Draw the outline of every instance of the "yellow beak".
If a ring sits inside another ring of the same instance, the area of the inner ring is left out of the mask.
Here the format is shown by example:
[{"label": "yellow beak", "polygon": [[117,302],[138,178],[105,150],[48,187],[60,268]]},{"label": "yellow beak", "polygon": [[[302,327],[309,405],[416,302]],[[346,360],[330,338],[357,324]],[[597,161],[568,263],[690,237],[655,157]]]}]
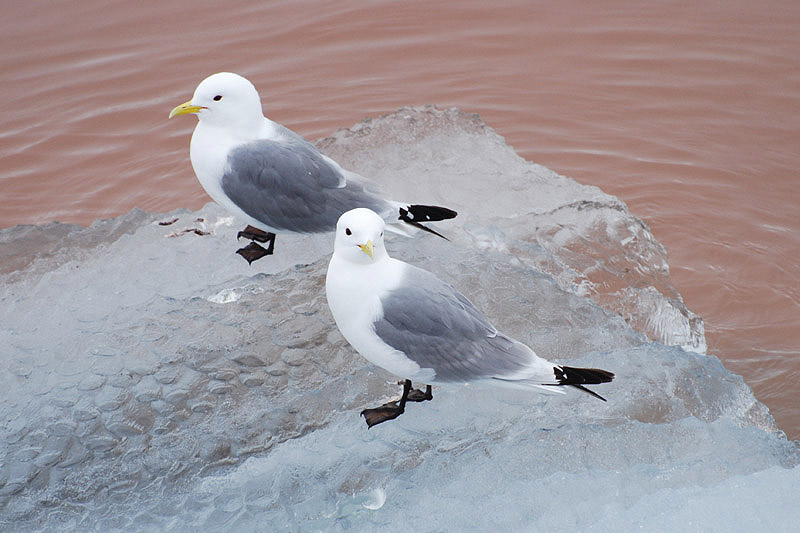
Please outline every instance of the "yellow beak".
[{"label": "yellow beak", "polygon": [[373,244],[371,240],[368,240],[366,244],[360,245],[358,245],[360,249],[372,259],[374,259],[373,252],[374,248]]},{"label": "yellow beak", "polygon": [[180,115],[191,114],[198,113],[201,109],[205,108],[201,106],[192,105],[191,100],[172,109],[169,115],[169,118]]}]

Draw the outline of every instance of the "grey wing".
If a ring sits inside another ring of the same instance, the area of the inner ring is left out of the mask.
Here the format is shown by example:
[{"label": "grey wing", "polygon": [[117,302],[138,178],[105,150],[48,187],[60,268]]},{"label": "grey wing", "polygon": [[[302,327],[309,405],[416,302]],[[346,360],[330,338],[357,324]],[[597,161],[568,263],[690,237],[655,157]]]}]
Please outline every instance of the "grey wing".
[{"label": "grey wing", "polygon": [[409,270],[401,287],[382,297],[383,317],[374,323],[376,334],[385,342],[394,348],[401,351],[423,368],[433,368],[438,382],[461,382],[487,378],[509,376],[529,366],[533,358],[533,352],[525,346],[499,333],[479,310],[465,297],[451,286],[443,282],[427,271],[409,266]]},{"label": "grey wing", "polygon": [[245,213],[277,230],[311,233],[333,231],[340,214],[356,207],[367,207],[379,212],[385,212],[390,203],[368,190],[364,184],[344,177],[340,169],[328,162],[310,143],[299,138],[286,141],[258,140],[234,149],[228,157],[228,170],[222,178],[222,189]]}]

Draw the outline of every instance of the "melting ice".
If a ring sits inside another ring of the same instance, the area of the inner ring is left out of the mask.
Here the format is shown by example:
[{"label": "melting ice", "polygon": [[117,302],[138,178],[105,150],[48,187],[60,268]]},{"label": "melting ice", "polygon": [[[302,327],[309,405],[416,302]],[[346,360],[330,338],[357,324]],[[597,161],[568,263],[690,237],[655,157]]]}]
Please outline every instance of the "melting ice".
[{"label": "melting ice", "polygon": [[319,143],[323,150],[349,168],[375,178],[396,198],[446,205],[461,212],[457,220],[436,227],[452,239],[391,237],[386,246],[393,255],[431,270],[463,291],[502,329],[553,361],[612,369],[618,378],[602,388],[607,404],[573,390],[561,397],[467,386],[434,389],[434,402],[410,405],[403,417],[368,430],[357,413],[400,393],[391,376],[365,362],[341,338],[325,305],[323,282],[333,236],[277,237],[276,255],[249,266],[234,254],[239,224],[216,206],[158,215],[137,211],[84,228],[69,225],[21,226],[0,231],[0,378],[3,388],[0,410],[0,530],[194,531],[237,530],[305,531],[626,530],[790,530],[799,520],[800,458],[797,443],[787,441],[744,382],[705,352],[702,320],[687,309],[671,283],[664,249],[618,199],[523,160],[477,117],[454,110],[407,109],[355,126]]}]

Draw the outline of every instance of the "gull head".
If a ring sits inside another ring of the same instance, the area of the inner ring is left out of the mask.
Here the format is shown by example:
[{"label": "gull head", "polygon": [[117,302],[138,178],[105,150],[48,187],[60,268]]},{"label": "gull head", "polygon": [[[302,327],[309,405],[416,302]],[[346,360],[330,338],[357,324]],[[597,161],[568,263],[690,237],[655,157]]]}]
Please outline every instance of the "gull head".
[{"label": "gull head", "polygon": [[203,80],[197,87],[191,100],[174,108],[170,113],[169,118],[179,115],[196,114],[201,122],[223,128],[235,130],[245,128],[258,128],[263,122],[264,118],[259,95],[253,84],[245,78],[237,74],[226,72],[220,72],[212,75]]},{"label": "gull head", "polygon": [[344,213],[338,220],[334,245],[334,256],[358,264],[371,264],[376,263],[388,257],[384,244],[383,236],[385,225],[384,220],[372,210],[365,208],[357,208]]}]

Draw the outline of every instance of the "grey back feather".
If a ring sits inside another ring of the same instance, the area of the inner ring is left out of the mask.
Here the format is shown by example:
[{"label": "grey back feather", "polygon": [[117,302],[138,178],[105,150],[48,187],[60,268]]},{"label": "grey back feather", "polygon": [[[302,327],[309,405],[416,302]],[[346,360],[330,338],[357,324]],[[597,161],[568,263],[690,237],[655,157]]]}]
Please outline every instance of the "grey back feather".
[{"label": "grey back feather", "polygon": [[290,130],[282,127],[280,140],[257,140],[232,150],[228,158],[229,169],[222,179],[222,189],[245,213],[277,230],[311,233],[334,231],[339,216],[346,211],[358,207],[367,207],[383,215],[392,207],[390,203],[367,188],[367,184],[351,175],[346,178],[339,169],[332,165],[319,153],[315,147]]},{"label": "grey back feather", "polygon": [[454,288],[427,271],[408,265],[401,287],[381,297],[383,317],[374,323],[376,334],[386,343],[405,354],[423,368],[433,368],[438,382],[458,382],[507,376],[526,368],[533,360],[533,352],[526,346],[498,332],[480,311],[465,297]]}]

